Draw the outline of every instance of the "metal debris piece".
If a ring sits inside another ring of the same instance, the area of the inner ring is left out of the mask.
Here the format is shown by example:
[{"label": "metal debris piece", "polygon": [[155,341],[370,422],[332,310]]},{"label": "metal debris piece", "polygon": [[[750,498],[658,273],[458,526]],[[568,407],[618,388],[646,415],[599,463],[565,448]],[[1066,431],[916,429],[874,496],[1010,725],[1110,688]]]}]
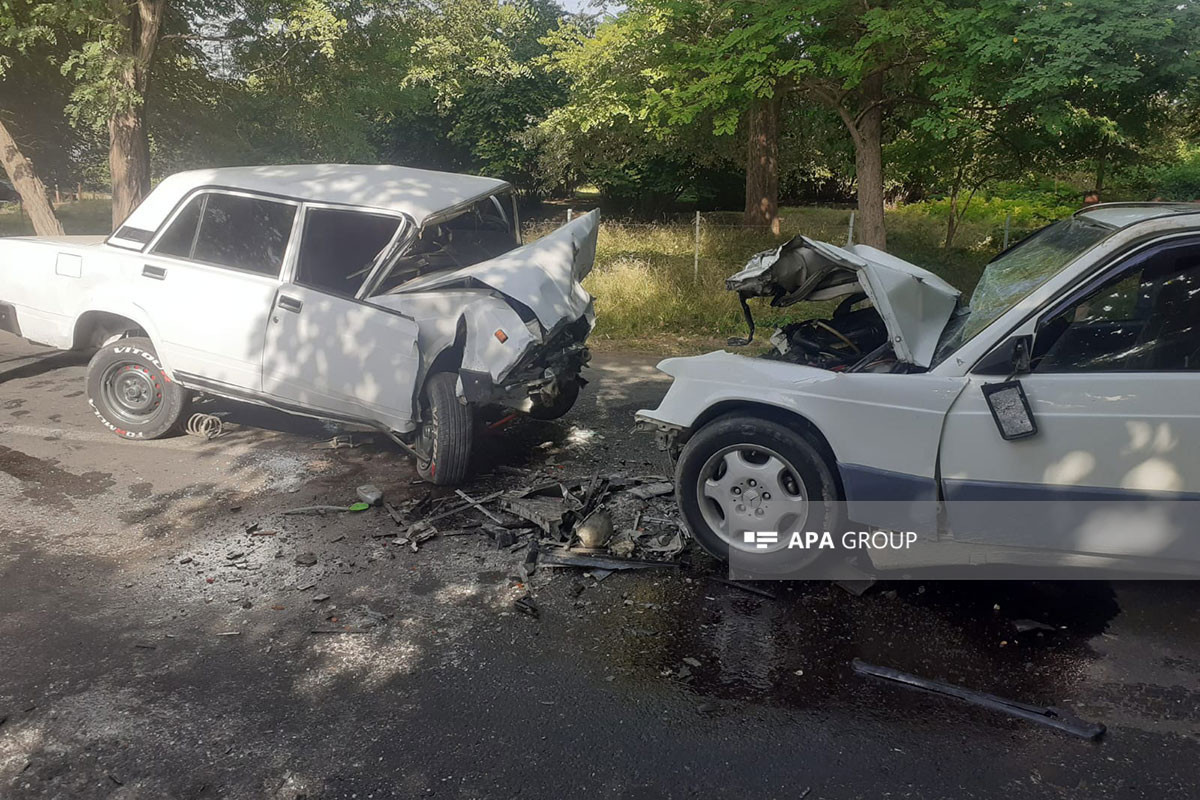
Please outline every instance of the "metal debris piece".
[{"label": "metal debris piece", "polygon": [[514,609],[521,613],[532,617],[535,619],[540,619],[540,608],[531,595],[526,594],[516,600],[513,605]]},{"label": "metal debris piece", "polygon": [[405,524],[404,517],[396,507],[390,503],[386,502],[383,502],[383,506],[390,517],[397,526],[402,526]]},{"label": "metal debris piece", "polygon": [[1065,709],[1054,707],[1043,707],[1012,700],[946,683],[909,674],[891,668],[873,665],[854,658],[852,665],[856,673],[892,681],[910,688],[956,698],[969,703],[1041,724],[1088,740],[1098,740],[1105,732],[1106,728],[1103,724],[1084,721]]},{"label": "metal debris piece", "polygon": [[663,482],[653,483],[636,486],[628,490],[629,494],[636,498],[644,500],[669,494],[674,491],[674,483],[665,481]]},{"label": "metal debris piece", "polygon": [[356,494],[361,501],[373,506],[377,506],[382,502],[383,494],[382,490],[372,484],[367,484],[356,487]]},{"label": "metal debris piece", "polygon": [[323,602],[330,599],[330,595],[326,594],[313,595],[312,600],[314,602]]},{"label": "metal debris piece", "polygon": [[569,510],[561,499],[556,499],[545,497],[503,497],[500,502],[502,508],[536,525],[549,535],[559,538],[564,519]]},{"label": "metal debris piece", "polygon": [[455,492],[473,507],[498,524],[503,525],[503,521],[485,508],[482,504],[482,501],[476,500],[461,490],[456,488]]},{"label": "metal debris piece", "polygon": [[422,520],[415,523],[407,529],[403,537],[398,538],[395,543],[399,545],[408,544],[413,552],[419,552],[419,545],[438,535],[438,530],[427,521]]},{"label": "metal debris piece", "polygon": [[649,561],[627,558],[620,558],[609,556],[577,554],[544,550],[539,553],[538,561],[539,565],[551,567],[578,567],[614,570],[661,568],[679,568],[679,563],[660,561]]},{"label": "metal debris piece", "polygon": [[[504,490],[495,492],[471,502],[466,502],[459,504],[426,518],[424,521],[431,523],[446,517],[463,512],[472,507],[473,503],[483,504],[497,499],[506,493]],[[413,513],[417,510],[413,508],[409,513]]]}]

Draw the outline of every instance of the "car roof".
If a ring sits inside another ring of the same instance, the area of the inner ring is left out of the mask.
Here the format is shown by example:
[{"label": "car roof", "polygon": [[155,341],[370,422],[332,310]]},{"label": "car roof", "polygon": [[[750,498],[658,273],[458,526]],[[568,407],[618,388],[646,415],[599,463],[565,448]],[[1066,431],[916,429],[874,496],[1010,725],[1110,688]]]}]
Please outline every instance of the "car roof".
[{"label": "car roof", "polygon": [[509,183],[498,179],[388,165],[308,164],[303,165],[248,166],[194,170],[174,174],[162,181],[127,219],[123,225],[144,230],[156,230],[180,201],[195,189],[216,187],[276,195],[303,201],[355,206],[404,213],[420,224],[508,187]]},{"label": "car roof", "polygon": [[[1129,202],[1127,203],[1108,203],[1092,205],[1075,212],[1074,216],[1094,221],[1118,229],[1126,228],[1132,225],[1152,219],[1200,214],[1200,203],[1168,202]],[[1185,220],[1200,222],[1200,215],[1194,220]]]}]

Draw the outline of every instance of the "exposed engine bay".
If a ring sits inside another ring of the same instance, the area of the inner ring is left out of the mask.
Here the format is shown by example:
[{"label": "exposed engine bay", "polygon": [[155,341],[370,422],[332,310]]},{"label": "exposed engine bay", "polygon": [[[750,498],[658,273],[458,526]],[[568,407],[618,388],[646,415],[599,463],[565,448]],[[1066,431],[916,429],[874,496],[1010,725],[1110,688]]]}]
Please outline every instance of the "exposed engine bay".
[{"label": "exposed engine bay", "polygon": [[848,250],[799,236],[774,249],[754,255],[743,269],[726,280],[726,288],[737,293],[749,332],[747,337],[730,339],[727,344],[736,348],[752,343],[756,326],[748,301],[752,298],[766,298],[772,308],[783,308],[801,301],[840,301],[828,318],[802,320],[777,328],[769,339],[774,348],[763,357],[838,371],[920,371],[928,359],[916,357],[904,336],[906,329],[917,332],[922,351],[931,348],[938,331],[933,331],[933,342],[919,326],[924,309],[955,308],[958,292],[928,272],[880,251],[860,245]]},{"label": "exposed engine bay", "polygon": [[847,370],[869,357],[874,368],[895,364],[895,359],[889,351],[886,326],[876,310],[869,304],[860,308],[852,307],[867,297],[864,293],[855,293],[840,303],[829,319],[810,319],[788,324],[776,329],[769,339],[774,348],[763,357],[782,360],[833,370]]}]

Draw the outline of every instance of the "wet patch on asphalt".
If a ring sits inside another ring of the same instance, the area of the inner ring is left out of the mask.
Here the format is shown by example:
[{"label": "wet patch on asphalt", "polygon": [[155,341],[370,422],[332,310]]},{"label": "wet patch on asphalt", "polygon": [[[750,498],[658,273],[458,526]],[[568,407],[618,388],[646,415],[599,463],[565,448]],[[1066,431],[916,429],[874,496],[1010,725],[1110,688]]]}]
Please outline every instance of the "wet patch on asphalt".
[{"label": "wet patch on asphalt", "polygon": [[115,482],[111,474],[95,471],[77,474],[57,466],[57,460],[37,458],[15,449],[0,445],[0,471],[22,482],[22,495],[32,500],[39,501],[69,502],[70,499],[84,499],[97,496],[113,486]]}]

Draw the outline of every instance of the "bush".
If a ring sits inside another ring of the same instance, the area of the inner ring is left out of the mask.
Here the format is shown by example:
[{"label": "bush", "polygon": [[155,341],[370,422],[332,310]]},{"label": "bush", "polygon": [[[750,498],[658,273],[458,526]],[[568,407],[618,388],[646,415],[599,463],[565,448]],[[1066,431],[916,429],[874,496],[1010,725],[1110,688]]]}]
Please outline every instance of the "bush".
[{"label": "bush", "polygon": [[1196,149],[1187,155],[1183,161],[1160,168],[1153,177],[1154,195],[1158,199],[1174,201],[1200,201],[1200,149]]}]

